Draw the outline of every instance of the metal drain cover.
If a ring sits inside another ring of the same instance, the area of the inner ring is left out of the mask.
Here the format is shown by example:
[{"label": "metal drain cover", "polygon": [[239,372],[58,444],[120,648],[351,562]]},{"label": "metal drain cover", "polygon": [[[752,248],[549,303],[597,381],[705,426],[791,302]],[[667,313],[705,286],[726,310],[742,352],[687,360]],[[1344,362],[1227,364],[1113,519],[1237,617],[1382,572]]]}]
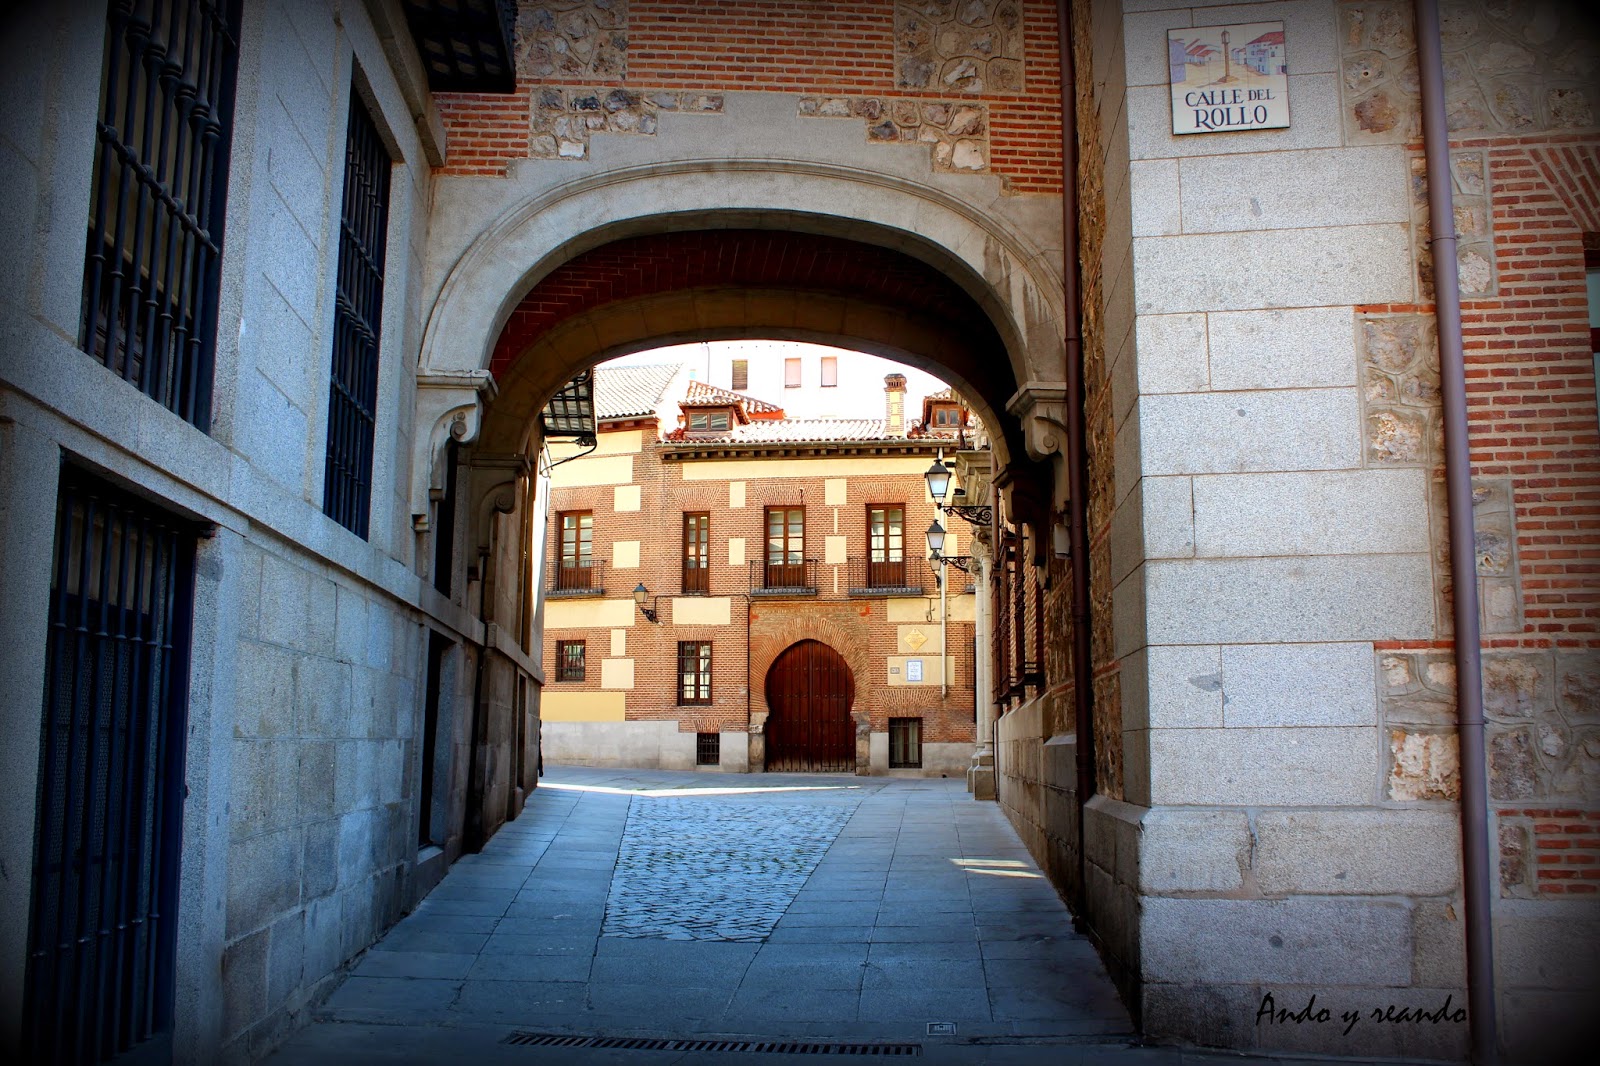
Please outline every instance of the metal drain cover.
[{"label": "metal drain cover", "polygon": [[932,1036],[951,1036],[956,1035],[957,1031],[956,1023],[952,1022],[928,1022],[926,1029],[927,1035]]},{"label": "metal drain cover", "polygon": [[[547,1034],[517,1031],[508,1035],[500,1042],[508,1045],[534,1047],[600,1048],[613,1050],[768,1053],[889,1057],[921,1056],[921,1045],[912,1043],[841,1043],[778,1041],[586,1036],[566,1034]],[[950,1026],[948,1032],[954,1033],[954,1023],[933,1023]]]}]

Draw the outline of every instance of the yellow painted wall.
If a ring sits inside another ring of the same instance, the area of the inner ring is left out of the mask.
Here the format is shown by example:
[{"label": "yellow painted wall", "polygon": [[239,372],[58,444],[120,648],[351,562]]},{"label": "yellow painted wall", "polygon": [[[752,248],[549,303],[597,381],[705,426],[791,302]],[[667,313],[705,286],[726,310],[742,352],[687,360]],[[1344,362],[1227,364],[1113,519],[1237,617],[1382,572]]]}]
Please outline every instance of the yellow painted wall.
[{"label": "yellow painted wall", "polygon": [[[927,456],[878,456],[874,457],[810,458],[803,460],[697,460],[682,463],[684,481],[782,478],[844,477],[866,475],[922,474],[930,464]],[[730,484],[730,506],[743,506],[733,504]]]},{"label": "yellow painted wall", "polygon": [[729,538],[728,545],[729,566],[744,566],[746,562],[746,542],[744,538]]},{"label": "yellow painted wall", "polygon": [[936,626],[938,618],[938,596],[936,592],[931,597],[906,597],[888,598],[885,602],[888,622],[896,623],[927,623],[927,619],[931,617]]},{"label": "yellow painted wall", "polygon": [[[896,623],[915,623],[939,625],[939,596],[936,590],[930,596],[889,598],[885,601],[888,622]],[[946,606],[949,622],[973,622],[975,618],[975,594],[957,594],[948,596]],[[962,583],[965,576],[961,572],[951,569],[952,584]]]},{"label": "yellow painted wall", "polygon": [[[936,622],[897,626],[897,649],[901,655],[915,657],[921,655],[937,656],[942,649],[941,627]],[[920,635],[920,640],[912,635]]]},{"label": "yellow painted wall", "polygon": [[631,569],[638,568],[640,564],[640,541],[617,541],[613,543],[613,553],[612,568],[617,569]]},{"label": "yellow painted wall", "polygon": [[634,686],[634,660],[630,658],[607,658],[601,660],[601,688],[609,690],[631,690]]},{"label": "yellow painted wall", "polygon": [[641,508],[641,488],[637,485],[620,485],[614,488],[613,508],[614,512],[638,512]]},{"label": "yellow painted wall", "polygon": [[578,722],[620,722],[625,720],[625,693],[620,691],[561,691],[546,687],[540,695],[540,718],[545,721]]},{"label": "yellow painted wall", "polygon": [[632,599],[586,599],[548,599],[545,604],[545,628],[550,629],[629,627],[633,625],[636,609]]},{"label": "yellow painted wall", "polygon": [[611,657],[621,657],[626,655],[627,635],[627,629],[612,629],[611,634]]},{"label": "yellow painted wall", "polygon": [[824,563],[830,565],[841,565],[847,562],[847,537],[843,535],[835,536],[829,535],[824,538]]},{"label": "yellow painted wall", "polygon": [[629,455],[591,455],[556,466],[551,472],[553,489],[603,485],[627,485],[633,481],[633,458]]},{"label": "yellow painted wall", "polygon": [[742,481],[735,481],[729,483],[729,506],[731,510],[746,507],[746,483]]},{"label": "yellow painted wall", "polygon": [[[936,686],[942,683],[939,673],[939,663],[945,662],[949,678],[948,684],[955,687],[960,683],[956,673],[954,657],[941,657],[935,656],[892,656],[887,659],[886,682],[890,687],[918,687],[932,685]],[[906,680],[906,663],[913,659],[921,659],[924,678],[919,683]],[[887,672],[897,668],[897,672]]]},{"label": "yellow painted wall", "polygon": [[847,504],[847,480],[842,478],[826,479],[824,484],[825,494],[825,504],[831,506],[841,506]]},{"label": "yellow painted wall", "polygon": [[676,597],[671,600],[672,606],[671,620],[672,624],[695,625],[728,625],[731,621],[731,597]]}]

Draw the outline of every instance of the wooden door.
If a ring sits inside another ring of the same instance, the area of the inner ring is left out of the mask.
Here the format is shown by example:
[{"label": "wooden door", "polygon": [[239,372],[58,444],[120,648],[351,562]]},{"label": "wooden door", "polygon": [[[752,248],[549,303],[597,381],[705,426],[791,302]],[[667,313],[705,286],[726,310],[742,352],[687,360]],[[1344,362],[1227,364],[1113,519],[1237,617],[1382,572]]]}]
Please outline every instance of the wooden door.
[{"label": "wooden door", "polygon": [[850,713],[854,695],[852,672],[837,651],[815,640],[804,640],[786,649],[767,671],[766,694],[770,712],[766,727],[766,770],[773,771],[806,772],[855,772],[855,728]]}]

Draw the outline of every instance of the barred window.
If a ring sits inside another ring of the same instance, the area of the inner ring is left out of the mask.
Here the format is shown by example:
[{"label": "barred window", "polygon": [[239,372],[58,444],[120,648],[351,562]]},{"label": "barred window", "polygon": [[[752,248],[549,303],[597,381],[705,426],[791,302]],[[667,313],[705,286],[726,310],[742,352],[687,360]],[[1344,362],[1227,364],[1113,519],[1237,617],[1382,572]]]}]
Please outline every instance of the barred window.
[{"label": "barred window", "polygon": [[582,640],[557,642],[557,681],[584,681],[586,677],[586,642]]},{"label": "barred window", "polygon": [[678,703],[682,705],[711,704],[711,642],[684,641],[678,643],[679,677],[679,694]]},{"label": "barred window", "polygon": [[889,718],[889,768],[920,768],[922,764],[921,718]]},{"label": "barred window", "polygon": [[168,5],[110,3],[98,116],[92,199],[89,214],[79,346],[129,383],[203,431],[209,431],[222,242],[238,49],[239,1],[176,0]]},{"label": "barred window", "polygon": [[387,213],[392,163],[368,109],[352,86],[347,134],[335,299],[335,319],[326,449],[324,513],[364,539],[369,531],[372,470]]}]

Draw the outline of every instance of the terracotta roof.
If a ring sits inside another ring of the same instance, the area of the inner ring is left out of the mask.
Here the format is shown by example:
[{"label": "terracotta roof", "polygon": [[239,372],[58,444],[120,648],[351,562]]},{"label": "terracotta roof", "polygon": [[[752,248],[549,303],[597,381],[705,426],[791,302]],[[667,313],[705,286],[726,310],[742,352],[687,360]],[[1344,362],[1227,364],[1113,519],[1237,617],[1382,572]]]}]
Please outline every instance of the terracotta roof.
[{"label": "terracotta roof", "polygon": [[723,389],[698,381],[691,381],[679,406],[688,407],[742,405],[747,414],[754,416],[769,414],[782,415],[783,408],[741,393]]},{"label": "terracotta roof", "polygon": [[596,420],[601,421],[652,416],[656,414],[667,388],[682,369],[681,363],[639,366],[597,367],[594,372],[594,401]]},{"label": "terracotta roof", "polygon": [[1285,36],[1283,31],[1271,31],[1248,43],[1251,44],[1285,44]]}]

